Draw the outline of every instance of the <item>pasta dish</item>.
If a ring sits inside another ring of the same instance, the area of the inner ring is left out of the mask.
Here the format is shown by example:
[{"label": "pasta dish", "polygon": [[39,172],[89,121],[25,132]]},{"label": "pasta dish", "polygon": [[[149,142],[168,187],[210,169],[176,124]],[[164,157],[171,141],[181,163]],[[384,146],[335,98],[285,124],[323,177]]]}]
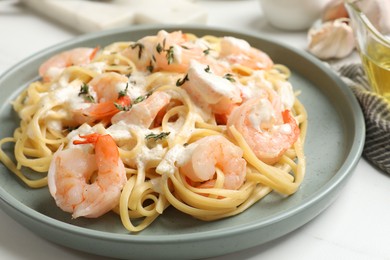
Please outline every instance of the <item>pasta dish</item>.
[{"label": "pasta dish", "polygon": [[[289,81],[290,71],[286,66],[274,63],[266,53],[250,45],[247,41],[233,37],[199,36],[179,31],[169,32],[162,30],[155,35],[147,36],[136,41],[115,42],[107,46],[93,48],[81,47],[59,53],[46,61],[39,68],[40,79],[30,84],[12,103],[21,120],[13,135],[0,140],[0,161],[26,185],[32,188],[47,187],[57,206],[74,217],[97,218],[109,212],[117,213],[124,227],[131,232],[139,232],[147,227],[170,206],[200,220],[211,221],[236,215],[244,211],[273,191],[285,197],[297,191],[304,178],[305,168],[304,144],[307,125],[306,111]],[[14,155],[5,153],[4,143],[14,143]]]}]

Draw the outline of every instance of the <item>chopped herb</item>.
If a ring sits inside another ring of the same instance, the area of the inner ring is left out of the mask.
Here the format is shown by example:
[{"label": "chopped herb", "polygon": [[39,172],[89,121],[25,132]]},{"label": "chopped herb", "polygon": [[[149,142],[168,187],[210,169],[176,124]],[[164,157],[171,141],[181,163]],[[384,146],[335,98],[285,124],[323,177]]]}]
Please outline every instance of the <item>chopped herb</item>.
[{"label": "chopped herb", "polygon": [[127,106],[124,106],[119,104],[115,102],[114,104],[117,109],[121,111],[128,111],[130,110],[132,106],[131,105]]},{"label": "chopped herb", "polygon": [[181,45],[182,48],[187,50],[191,49],[190,48],[184,45]]},{"label": "chopped herb", "polygon": [[211,50],[212,49],[208,48],[203,51],[203,52],[205,55],[209,55]]},{"label": "chopped herb", "polygon": [[185,147],[189,145],[189,143],[184,143],[183,146]]},{"label": "chopped herb", "polygon": [[80,88],[80,90],[78,96],[84,95],[85,94],[89,94],[89,86],[85,83],[83,83]]},{"label": "chopped herb", "polygon": [[133,50],[134,49],[138,47],[139,49],[138,55],[138,59],[141,59],[142,53],[145,47],[142,43],[135,43],[130,46]]},{"label": "chopped herb", "polygon": [[228,73],[226,74],[222,77],[230,81],[231,82],[235,82],[235,79],[234,79],[232,74]]},{"label": "chopped herb", "polygon": [[83,96],[84,99],[89,102],[93,103],[95,102],[94,97],[89,94],[89,86],[85,83],[83,83],[80,88],[80,90],[78,96]]},{"label": "chopped herb", "polygon": [[132,74],[131,72],[127,74],[126,73],[126,77],[130,78]]},{"label": "chopped herb", "polygon": [[154,139],[155,141],[164,139],[165,138],[171,133],[169,132],[160,132],[162,133],[158,134],[151,133],[145,136],[145,137],[147,140]]},{"label": "chopped herb", "polygon": [[150,92],[146,94],[147,95],[137,97],[133,102],[133,104],[136,104],[141,102],[148,98],[152,93],[153,92]]},{"label": "chopped herb", "polygon": [[[150,64],[145,68],[151,73],[152,73],[154,69],[154,67],[152,63],[152,59],[150,62]],[[154,59],[154,56],[153,57]]]},{"label": "chopped herb", "polygon": [[156,61],[156,59],[154,55],[152,55],[152,59],[155,63]]},{"label": "chopped herb", "polygon": [[206,68],[205,67],[205,72],[210,73],[211,73],[210,67],[208,64]]},{"label": "chopped herb", "polygon": [[177,87],[181,86],[186,82],[184,81],[189,81],[189,78],[187,73],[184,78],[180,79],[177,80],[176,85]]},{"label": "chopped herb", "polygon": [[144,99],[145,101],[145,96],[140,96],[136,98],[133,102],[133,104],[136,104],[142,102]]},{"label": "chopped herb", "polygon": [[168,64],[172,64],[174,61],[174,47],[172,46],[171,45],[167,51],[166,57],[167,59]]},{"label": "chopped herb", "polygon": [[166,38],[164,38],[162,48],[165,49],[166,42]]},{"label": "chopped herb", "polygon": [[128,85],[128,83],[126,83],[126,86],[124,90],[119,91],[118,95],[118,99],[119,98],[123,97],[127,95]]},{"label": "chopped herb", "polygon": [[[167,49],[165,49],[165,47],[166,39],[163,40],[163,45],[162,45],[159,43],[157,44],[156,49],[157,53],[161,54],[161,52],[166,51],[166,56],[168,64],[169,64],[173,63],[174,59],[174,48],[175,47],[171,46]],[[152,58],[155,60],[155,59],[153,56]]]},{"label": "chopped herb", "polygon": [[160,43],[158,43],[156,47],[156,50],[159,54],[164,50]]},{"label": "chopped herb", "polygon": [[95,103],[95,101],[94,97],[88,94],[89,95],[85,95],[84,98],[86,101],[93,103]]}]

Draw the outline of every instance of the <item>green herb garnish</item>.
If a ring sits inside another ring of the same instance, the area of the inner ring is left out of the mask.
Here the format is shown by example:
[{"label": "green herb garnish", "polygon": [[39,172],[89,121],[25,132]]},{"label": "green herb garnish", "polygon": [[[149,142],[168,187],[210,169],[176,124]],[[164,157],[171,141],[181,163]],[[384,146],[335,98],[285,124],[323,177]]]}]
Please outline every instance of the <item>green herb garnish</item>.
[{"label": "green herb garnish", "polygon": [[89,86],[85,83],[83,83],[80,88],[80,90],[78,94],[78,96],[83,96],[84,100],[88,101],[89,102],[93,103],[95,102],[94,97],[89,94]]},{"label": "green herb garnish", "polygon": [[168,64],[172,64],[174,61],[174,47],[172,46],[171,45],[167,51],[166,57],[167,59]]},{"label": "green herb garnish", "polygon": [[160,54],[164,49],[160,43],[158,43],[156,47],[156,51]]},{"label": "green herb garnish", "polygon": [[162,132],[159,134],[151,133],[145,136],[146,140],[148,140],[152,139],[156,141],[159,140],[161,140],[167,137],[170,133],[171,132]]},{"label": "green herb garnish", "polygon": [[[174,48],[175,47],[171,46],[167,49],[165,49],[166,39],[165,40],[164,38],[162,46],[160,43],[157,44],[156,49],[157,53],[161,54],[161,52],[166,51],[166,56],[168,64],[169,64],[173,63],[174,59]],[[155,58],[154,59],[155,61]]]},{"label": "green herb garnish", "polygon": [[211,50],[212,49],[208,48],[204,50],[203,49],[203,53],[206,55],[209,55]]},{"label": "green herb garnish", "polygon": [[234,79],[232,74],[228,73],[226,74],[222,77],[230,81],[231,82],[235,82],[235,79]]},{"label": "green herb garnish", "polygon": [[138,55],[138,59],[141,59],[142,54],[145,47],[142,43],[135,43],[130,46],[133,50],[134,49],[138,47],[139,49]]},{"label": "green herb garnish", "polygon": [[127,95],[128,85],[128,83],[126,83],[126,86],[124,90],[119,91],[118,95],[118,99],[119,98],[123,97]]},{"label": "green herb garnish", "polygon": [[210,67],[208,64],[207,66],[204,70],[206,71],[204,72],[211,73]]},{"label": "green herb garnish", "polygon": [[180,79],[180,78],[177,80],[176,85],[178,87],[182,86],[186,81],[189,81],[189,78],[187,73],[184,78]]},{"label": "green herb garnish", "polygon": [[115,102],[114,103],[115,106],[118,110],[123,111],[129,111],[131,109],[132,105],[126,106],[121,105]]},{"label": "green herb garnish", "polygon": [[[152,63],[152,59],[150,62],[150,64],[145,68],[151,73],[152,73],[154,69],[154,67]],[[154,56],[153,57],[155,60]]]},{"label": "green herb garnish", "polygon": [[85,94],[89,94],[89,86],[85,83],[83,83],[80,88],[80,90],[78,94],[78,96],[84,95]]}]

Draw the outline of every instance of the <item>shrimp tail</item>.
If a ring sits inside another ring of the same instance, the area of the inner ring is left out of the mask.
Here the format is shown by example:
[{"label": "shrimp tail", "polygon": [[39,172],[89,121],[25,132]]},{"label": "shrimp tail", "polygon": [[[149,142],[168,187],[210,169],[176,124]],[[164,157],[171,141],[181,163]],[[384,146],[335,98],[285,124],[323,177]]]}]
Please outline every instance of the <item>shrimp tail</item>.
[{"label": "shrimp tail", "polygon": [[287,109],[282,112],[282,114],[283,122],[285,123],[292,124],[293,126],[292,140],[294,140],[294,142],[297,140],[300,133],[300,129],[297,124],[295,119],[292,115],[290,110]]},{"label": "shrimp tail", "polygon": [[80,139],[81,138],[85,140],[75,140],[74,139],[73,144],[77,145],[80,144],[96,144],[97,140],[101,135],[97,133],[91,133],[93,134],[83,135],[79,135]]},{"label": "shrimp tail", "polygon": [[92,61],[95,57],[97,53],[100,49],[100,47],[98,46],[96,46],[91,53],[89,59]]}]

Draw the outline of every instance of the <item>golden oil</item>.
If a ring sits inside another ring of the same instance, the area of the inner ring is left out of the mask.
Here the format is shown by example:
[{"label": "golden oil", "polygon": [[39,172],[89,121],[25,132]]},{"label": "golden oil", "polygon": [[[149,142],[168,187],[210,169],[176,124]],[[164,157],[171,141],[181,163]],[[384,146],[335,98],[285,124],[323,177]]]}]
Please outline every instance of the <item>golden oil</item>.
[{"label": "golden oil", "polygon": [[361,53],[361,57],[363,66],[373,91],[386,98],[389,103],[390,101],[390,48],[382,45],[376,42],[370,42],[367,46],[365,53]]}]

